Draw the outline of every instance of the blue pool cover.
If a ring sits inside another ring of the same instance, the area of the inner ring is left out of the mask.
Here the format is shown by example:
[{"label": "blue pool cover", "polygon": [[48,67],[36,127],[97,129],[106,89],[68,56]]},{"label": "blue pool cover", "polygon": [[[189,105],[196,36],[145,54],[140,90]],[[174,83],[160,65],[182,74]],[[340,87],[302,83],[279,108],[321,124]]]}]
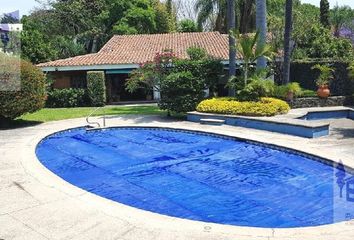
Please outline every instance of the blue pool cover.
[{"label": "blue pool cover", "polygon": [[[89,131],[81,128],[57,133],[46,138],[38,146],[36,152],[39,159],[47,168],[65,180],[76,186],[103,197],[138,208],[171,216],[210,222],[243,226],[266,227],[298,227],[322,225],[354,218],[354,204],[338,205],[335,194],[338,183],[342,190],[346,180],[354,178],[344,171],[302,155],[258,144],[215,135],[155,128],[117,128]],[[344,202],[348,203],[343,192]]]}]

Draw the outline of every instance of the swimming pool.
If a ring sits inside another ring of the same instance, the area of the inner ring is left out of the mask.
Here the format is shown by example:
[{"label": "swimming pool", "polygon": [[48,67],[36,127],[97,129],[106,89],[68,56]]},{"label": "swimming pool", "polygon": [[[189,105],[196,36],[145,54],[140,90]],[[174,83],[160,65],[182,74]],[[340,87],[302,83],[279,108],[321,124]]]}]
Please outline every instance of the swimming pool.
[{"label": "swimming pool", "polygon": [[[95,194],[131,206],[149,211],[180,218],[232,225],[275,228],[315,226],[342,221],[347,219],[335,217],[336,206],[334,194],[338,176],[349,175],[311,157],[265,145],[213,134],[158,128],[113,128],[102,130],[87,131],[82,128],[56,133],[42,140],[36,150],[37,157],[48,169],[70,183]],[[345,212],[354,213],[354,207],[349,209],[346,205]]]},{"label": "swimming pool", "polygon": [[306,120],[314,120],[333,119],[347,118],[353,120],[354,120],[354,111],[347,109],[349,110],[344,110],[326,111],[317,111],[309,112],[305,115],[299,118],[299,119]]}]

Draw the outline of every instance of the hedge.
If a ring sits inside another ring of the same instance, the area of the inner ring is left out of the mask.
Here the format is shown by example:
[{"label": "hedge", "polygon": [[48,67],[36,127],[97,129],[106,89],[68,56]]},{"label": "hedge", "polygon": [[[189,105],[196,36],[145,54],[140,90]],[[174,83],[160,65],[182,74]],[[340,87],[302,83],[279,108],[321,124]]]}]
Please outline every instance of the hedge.
[{"label": "hedge", "polygon": [[53,108],[63,108],[76,107],[80,107],[89,106],[89,100],[86,91],[83,89],[76,89],[71,88],[67,89],[54,89],[49,92],[48,93],[48,97],[46,103],[46,107]]},{"label": "hedge", "polygon": [[163,79],[160,84],[161,98],[159,103],[159,107],[164,110],[168,110],[170,112],[174,112],[181,113],[195,110],[196,106],[204,97],[205,82],[201,79],[196,77],[189,71],[182,71],[177,73],[172,73]]},{"label": "hedge", "polygon": [[197,106],[196,110],[199,112],[236,115],[253,116],[273,116],[279,114],[283,114],[287,113],[290,109],[289,105],[284,101],[278,99],[272,98],[261,98],[261,100],[257,102],[253,102],[249,101],[242,102],[238,101],[233,98],[214,98],[212,99],[208,99],[203,101]]},{"label": "hedge", "polygon": [[[316,64],[328,64],[335,69],[334,78],[330,85],[331,95],[351,95],[354,91],[354,82],[348,76],[348,67],[350,62],[344,61],[329,61],[319,60],[315,61],[295,61],[291,63],[290,74],[290,82],[298,82],[302,88],[317,91],[317,87],[315,82],[320,72],[310,69]],[[275,76],[275,81],[281,84],[281,76],[279,71]]]},{"label": "hedge", "polygon": [[91,72],[87,72],[87,90],[88,96],[90,100],[90,104],[93,106],[104,106],[106,102],[106,92],[105,79],[105,75],[103,71],[89,71]]},{"label": "hedge", "polygon": [[[22,60],[21,63],[21,87],[19,91],[0,91],[0,119],[14,119],[26,113],[34,112],[44,107],[46,96],[46,91],[45,76],[40,69],[30,63],[26,61]],[[6,64],[15,64],[17,63],[12,61],[19,61],[13,57],[6,57]]]}]

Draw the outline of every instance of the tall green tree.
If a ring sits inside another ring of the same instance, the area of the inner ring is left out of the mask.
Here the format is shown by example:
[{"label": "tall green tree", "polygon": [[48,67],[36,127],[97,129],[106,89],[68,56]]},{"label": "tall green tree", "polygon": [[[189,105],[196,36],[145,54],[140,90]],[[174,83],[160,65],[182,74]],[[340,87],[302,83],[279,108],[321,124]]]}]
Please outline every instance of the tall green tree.
[{"label": "tall green tree", "polygon": [[166,0],[165,6],[166,6],[167,13],[169,17],[169,19],[170,27],[172,31],[176,30],[177,26],[177,15],[176,8],[174,4],[173,0]]},{"label": "tall green tree", "polygon": [[350,26],[353,24],[354,16],[354,10],[352,9],[348,6],[341,6],[341,7],[337,5],[331,10],[330,15],[330,17],[331,23],[333,27],[334,31],[334,35],[337,37],[339,37],[340,33],[340,29],[346,25]]},{"label": "tall green tree", "polygon": [[318,22],[307,27],[306,31],[297,32],[296,35],[294,33],[294,39],[296,43],[296,48],[294,52],[294,59],[315,58],[340,59],[350,59],[353,55],[353,47],[351,41],[348,39],[342,38],[338,38],[333,35],[330,29],[326,28]]},{"label": "tall green tree", "polygon": [[[165,4],[158,0],[92,0],[57,0],[55,1],[49,1],[49,8],[43,8],[35,11],[25,19],[22,43],[24,49],[23,55],[35,63],[69,57],[81,54],[97,52],[114,34],[158,33],[164,33],[173,31],[176,29],[171,27],[170,19]],[[43,51],[39,51],[42,47]]]},{"label": "tall green tree", "polygon": [[172,21],[169,13],[168,12],[166,5],[164,4],[158,0],[152,0],[153,2],[153,7],[155,11],[155,19],[157,32],[162,33],[166,33],[174,31],[176,27],[174,22]]},{"label": "tall green tree", "polygon": [[283,80],[284,84],[289,83],[290,73],[291,50],[290,47],[291,40],[292,24],[292,15],[293,1],[291,0],[286,0],[285,9],[285,21],[284,42],[284,51],[283,72]]},{"label": "tall green tree", "polygon": [[23,17],[22,22],[24,25],[24,29],[21,33],[21,57],[32,62],[33,63],[37,63],[49,61],[57,58],[58,54],[51,42],[48,36],[47,36],[40,31],[35,23],[30,21],[27,17]]},{"label": "tall green tree", "polygon": [[330,9],[328,0],[321,0],[320,3],[320,21],[323,26],[329,28],[330,26]]},{"label": "tall green tree", "polygon": [[213,24],[212,30],[221,32],[222,33],[227,33],[227,12],[226,1],[228,0],[197,0],[195,7],[195,10],[198,12],[197,21],[199,28],[202,29],[205,24],[209,21],[212,20]]}]

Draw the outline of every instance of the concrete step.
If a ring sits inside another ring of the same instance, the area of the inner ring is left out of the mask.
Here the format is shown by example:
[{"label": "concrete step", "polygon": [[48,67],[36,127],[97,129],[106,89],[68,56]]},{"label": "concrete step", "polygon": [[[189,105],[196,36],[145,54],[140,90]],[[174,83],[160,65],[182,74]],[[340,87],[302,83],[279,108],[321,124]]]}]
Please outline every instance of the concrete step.
[{"label": "concrete step", "polygon": [[217,125],[221,125],[225,123],[225,120],[217,119],[210,119],[204,118],[206,119],[200,119],[200,123],[202,124]]}]

